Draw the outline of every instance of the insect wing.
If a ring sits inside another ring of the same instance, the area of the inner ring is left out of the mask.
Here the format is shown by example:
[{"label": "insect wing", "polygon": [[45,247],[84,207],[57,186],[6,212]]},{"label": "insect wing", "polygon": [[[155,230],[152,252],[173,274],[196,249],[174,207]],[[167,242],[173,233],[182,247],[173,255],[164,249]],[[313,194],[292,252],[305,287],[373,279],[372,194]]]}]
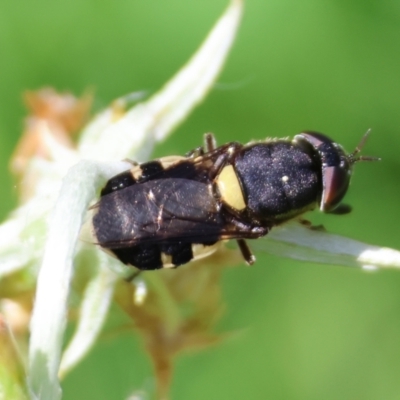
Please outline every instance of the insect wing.
[{"label": "insect wing", "polygon": [[217,211],[217,204],[207,185],[203,183],[191,180],[166,178],[149,181],[142,184],[134,185],[103,197],[98,206],[98,210],[93,219],[93,224],[98,242],[102,247],[111,248],[122,248],[147,243],[177,242],[181,241],[202,243],[217,241],[225,223]]}]

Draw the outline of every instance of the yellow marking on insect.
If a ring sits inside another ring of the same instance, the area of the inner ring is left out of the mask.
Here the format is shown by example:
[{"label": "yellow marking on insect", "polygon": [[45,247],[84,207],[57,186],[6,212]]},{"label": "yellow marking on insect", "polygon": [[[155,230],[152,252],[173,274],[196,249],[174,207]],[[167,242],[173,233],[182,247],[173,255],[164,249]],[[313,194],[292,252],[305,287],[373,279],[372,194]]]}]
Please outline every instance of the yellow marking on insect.
[{"label": "yellow marking on insect", "polygon": [[179,162],[185,160],[187,160],[187,158],[182,156],[166,156],[159,159],[159,160],[161,163],[163,168],[166,169]]},{"label": "yellow marking on insect", "polygon": [[161,259],[163,266],[163,268],[172,268],[175,266],[172,263],[172,256],[167,254],[163,252],[161,252]]},{"label": "yellow marking on insect", "polygon": [[139,165],[132,167],[130,171],[132,176],[135,180],[137,180],[141,177],[143,172],[140,166]]},{"label": "yellow marking on insect", "polygon": [[192,249],[193,257],[192,261],[196,261],[198,260],[209,256],[218,250],[219,247],[221,242],[217,242],[216,244],[210,246],[206,246],[202,244],[192,244]]},{"label": "yellow marking on insect", "polygon": [[228,205],[233,208],[240,211],[244,209],[246,206],[243,196],[242,190],[237,176],[233,166],[229,165],[224,167],[218,177],[216,182],[218,186],[219,191],[221,195],[221,199]]},{"label": "yellow marking on insect", "polygon": [[[169,156],[158,159],[162,165],[163,169],[166,169],[181,161],[186,160],[187,160],[187,158],[182,156]],[[140,165],[141,164],[137,165],[134,165],[130,170],[130,172],[132,176],[135,180],[139,180],[142,177],[143,171]]]}]

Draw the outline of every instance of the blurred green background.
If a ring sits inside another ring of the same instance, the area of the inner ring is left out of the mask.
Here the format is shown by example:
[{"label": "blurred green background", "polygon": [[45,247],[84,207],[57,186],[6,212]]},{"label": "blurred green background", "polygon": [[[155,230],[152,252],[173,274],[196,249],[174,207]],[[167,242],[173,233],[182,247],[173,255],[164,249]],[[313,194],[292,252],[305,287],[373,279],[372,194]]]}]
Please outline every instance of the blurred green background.
[{"label": "blurred green background", "polygon": [[[248,0],[238,37],[223,73],[207,99],[175,133],[170,139],[157,148],[156,155],[182,154],[201,143],[203,132],[213,131],[221,143],[231,140],[245,141],[272,136],[291,136],[305,129],[326,132],[351,151],[368,128],[374,129],[363,153],[382,157],[382,163],[358,164],[351,189],[346,199],[354,208],[353,214],[341,217],[316,215],[314,220],[323,223],[330,231],[378,245],[400,248],[400,133],[400,0],[325,0],[282,1]],[[400,272],[387,271],[371,273],[339,267],[308,264],[258,253],[258,263],[252,268],[241,267],[227,271],[223,281],[227,312],[220,326],[221,331],[241,332],[218,346],[199,353],[182,356],[177,360],[171,399],[400,399]],[[37,0],[0,3],[0,178],[2,183],[0,217],[4,218],[16,203],[15,189],[7,168],[8,159],[19,137],[25,112],[21,99],[23,90],[50,86],[80,94],[88,87],[96,88],[96,109],[104,107],[114,98],[133,91],[158,89],[185,63],[202,41],[227,4],[227,0],[170,1],[116,0],[112,1],[64,0],[56,2]],[[112,339],[102,340],[83,363],[63,383],[65,399],[123,399],[134,388],[152,388],[152,369],[137,337],[129,331]]]}]

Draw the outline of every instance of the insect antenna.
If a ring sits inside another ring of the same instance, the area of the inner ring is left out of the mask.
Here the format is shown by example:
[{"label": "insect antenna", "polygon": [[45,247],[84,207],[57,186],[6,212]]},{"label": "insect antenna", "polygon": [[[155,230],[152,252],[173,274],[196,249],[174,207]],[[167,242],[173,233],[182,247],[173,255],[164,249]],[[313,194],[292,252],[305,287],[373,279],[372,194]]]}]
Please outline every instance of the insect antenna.
[{"label": "insect antenna", "polygon": [[361,152],[368,138],[371,131],[371,129],[368,129],[355,149],[352,153],[348,154],[348,161],[352,164],[353,164],[360,161],[381,161],[381,158],[377,157],[367,156],[355,156]]}]

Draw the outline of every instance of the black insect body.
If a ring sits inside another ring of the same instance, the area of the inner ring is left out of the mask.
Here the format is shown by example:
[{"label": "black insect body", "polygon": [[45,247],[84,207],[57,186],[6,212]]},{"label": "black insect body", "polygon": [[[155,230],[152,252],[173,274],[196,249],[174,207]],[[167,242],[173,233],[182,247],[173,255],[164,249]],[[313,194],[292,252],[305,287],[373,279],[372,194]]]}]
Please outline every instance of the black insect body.
[{"label": "black insect body", "polygon": [[94,207],[93,228],[97,243],[103,248],[109,250],[123,263],[135,266],[141,270],[151,270],[167,267],[175,267],[215,252],[221,240],[236,239],[245,261],[251,265],[255,259],[244,239],[254,239],[266,235],[272,227],[283,223],[317,207],[324,212],[344,213],[350,210],[340,203],[348,188],[352,166],[356,161],[373,159],[369,157],[355,157],[365,142],[366,135],[353,153],[347,155],[342,147],[320,133],[304,132],[289,140],[270,140],[242,145],[235,141],[216,148],[213,135],[205,134],[205,146],[194,150],[185,157],[168,157],[138,165],[134,164],[131,170],[122,173],[110,179],[102,191],[100,200]]}]

